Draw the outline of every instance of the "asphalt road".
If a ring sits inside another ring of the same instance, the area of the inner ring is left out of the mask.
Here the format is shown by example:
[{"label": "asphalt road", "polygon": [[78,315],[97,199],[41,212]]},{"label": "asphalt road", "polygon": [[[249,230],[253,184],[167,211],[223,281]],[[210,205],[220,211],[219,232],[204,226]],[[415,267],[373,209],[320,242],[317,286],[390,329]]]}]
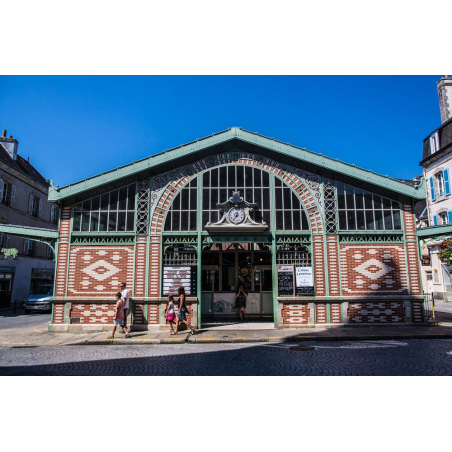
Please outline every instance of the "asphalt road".
[{"label": "asphalt road", "polygon": [[0,312],[0,330],[13,329],[22,329],[32,327],[43,326],[47,327],[51,320],[51,313],[39,313],[25,314],[22,309],[18,309],[14,315],[12,310]]},{"label": "asphalt road", "polygon": [[111,345],[101,346],[65,346],[17,347],[0,347],[0,375],[196,375],[227,375],[389,375],[452,375],[452,340],[425,340],[389,341],[304,342],[300,344],[217,344],[145,345],[132,347]]}]

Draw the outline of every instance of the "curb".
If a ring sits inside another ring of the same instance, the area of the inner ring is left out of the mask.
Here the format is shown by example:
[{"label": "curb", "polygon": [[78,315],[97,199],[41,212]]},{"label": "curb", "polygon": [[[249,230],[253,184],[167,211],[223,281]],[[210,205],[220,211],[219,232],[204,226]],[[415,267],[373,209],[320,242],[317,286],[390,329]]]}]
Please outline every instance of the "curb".
[{"label": "curb", "polygon": [[132,338],[128,339],[119,338],[115,339],[105,339],[99,340],[74,342],[60,345],[69,346],[92,345],[144,345],[167,344],[176,344],[229,343],[272,343],[295,342],[311,342],[342,341],[358,341],[369,340],[373,341],[388,340],[432,339],[452,339],[452,334],[446,334],[438,333],[436,334],[427,334],[423,335],[417,334],[393,335],[380,336],[349,336],[351,337],[342,336],[296,337],[298,336],[290,337],[242,338],[237,339],[231,338],[191,338],[153,339],[149,338],[137,339]]}]

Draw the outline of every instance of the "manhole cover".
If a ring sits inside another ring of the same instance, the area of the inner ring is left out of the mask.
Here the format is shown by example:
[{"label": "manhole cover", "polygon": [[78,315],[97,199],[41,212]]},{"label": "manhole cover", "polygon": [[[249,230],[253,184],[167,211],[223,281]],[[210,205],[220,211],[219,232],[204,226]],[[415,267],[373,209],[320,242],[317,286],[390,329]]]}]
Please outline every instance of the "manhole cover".
[{"label": "manhole cover", "polygon": [[310,346],[293,346],[289,349],[296,351],[311,351],[315,349],[314,347]]}]

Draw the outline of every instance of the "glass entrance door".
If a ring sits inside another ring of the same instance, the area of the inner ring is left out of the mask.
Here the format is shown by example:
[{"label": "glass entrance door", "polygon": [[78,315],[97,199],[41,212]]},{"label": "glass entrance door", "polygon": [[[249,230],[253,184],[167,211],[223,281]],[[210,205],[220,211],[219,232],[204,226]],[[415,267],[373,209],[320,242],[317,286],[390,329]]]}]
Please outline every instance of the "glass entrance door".
[{"label": "glass entrance door", "polygon": [[273,317],[273,302],[272,279],[271,252],[263,246],[255,243],[246,243],[234,244],[229,243],[216,245],[202,254],[201,295],[201,314],[204,319],[233,320],[239,317],[235,307],[237,291],[242,284],[248,295],[246,304],[245,315],[248,320],[264,318],[268,319]]},{"label": "glass entrance door", "polygon": [[273,316],[273,301],[272,278],[272,271],[271,266],[254,266],[254,289],[260,293],[261,309],[260,315],[263,317]]}]

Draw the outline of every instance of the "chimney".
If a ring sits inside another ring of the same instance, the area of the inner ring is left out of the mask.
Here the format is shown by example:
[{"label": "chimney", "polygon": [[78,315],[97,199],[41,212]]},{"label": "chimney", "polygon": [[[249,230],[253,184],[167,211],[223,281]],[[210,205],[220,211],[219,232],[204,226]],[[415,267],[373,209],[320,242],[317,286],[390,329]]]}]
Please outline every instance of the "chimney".
[{"label": "chimney", "polygon": [[5,148],[13,160],[17,160],[18,141],[11,136],[7,138],[6,136],[8,131],[4,130],[3,131],[2,135],[0,138],[0,142]]},{"label": "chimney", "polygon": [[449,78],[447,74],[445,77],[441,79],[437,82],[437,86],[440,108],[441,119],[442,123],[443,123],[452,117],[452,78]]}]

